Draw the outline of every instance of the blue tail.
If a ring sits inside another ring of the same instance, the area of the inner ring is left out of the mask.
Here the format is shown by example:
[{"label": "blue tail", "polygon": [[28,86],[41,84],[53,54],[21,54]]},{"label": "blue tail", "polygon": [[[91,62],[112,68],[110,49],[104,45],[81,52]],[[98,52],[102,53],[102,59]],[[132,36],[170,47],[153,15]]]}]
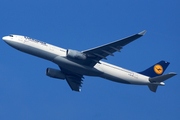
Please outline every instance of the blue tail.
[{"label": "blue tail", "polygon": [[149,68],[144,71],[140,72],[139,73],[147,76],[152,77],[150,78],[162,75],[170,63],[162,60],[163,61],[161,61]]}]

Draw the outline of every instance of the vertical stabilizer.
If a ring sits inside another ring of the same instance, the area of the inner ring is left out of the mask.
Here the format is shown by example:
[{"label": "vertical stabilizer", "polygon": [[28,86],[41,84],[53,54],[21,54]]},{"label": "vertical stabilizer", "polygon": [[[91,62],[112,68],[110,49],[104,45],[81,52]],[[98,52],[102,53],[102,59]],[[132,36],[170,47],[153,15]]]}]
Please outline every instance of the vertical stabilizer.
[{"label": "vertical stabilizer", "polygon": [[154,77],[162,75],[170,63],[162,60],[163,61],[161,61],[147,69],[141,72],[138,73],[151,77]]}]

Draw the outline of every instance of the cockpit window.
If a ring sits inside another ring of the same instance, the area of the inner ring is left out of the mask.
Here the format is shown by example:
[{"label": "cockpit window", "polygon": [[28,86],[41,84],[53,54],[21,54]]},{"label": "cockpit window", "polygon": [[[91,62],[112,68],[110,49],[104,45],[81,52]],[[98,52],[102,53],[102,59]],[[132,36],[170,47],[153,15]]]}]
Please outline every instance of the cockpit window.
[{"label": "cockpit window", "polygon": [[13,37],[13,35],[8,35],[11,37]]}]

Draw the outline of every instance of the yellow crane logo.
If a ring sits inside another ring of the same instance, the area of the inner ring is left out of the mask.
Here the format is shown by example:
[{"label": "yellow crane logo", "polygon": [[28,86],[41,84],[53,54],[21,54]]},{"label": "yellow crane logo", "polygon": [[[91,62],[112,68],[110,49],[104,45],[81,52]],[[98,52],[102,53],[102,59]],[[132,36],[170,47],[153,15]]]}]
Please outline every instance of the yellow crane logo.
[{"label": "yellow crane logo", "polygon": [[154,69],[155,73],[160,74],[164,73],[163,72],[163,67],[160,65],[158,64],[154,66]]}]

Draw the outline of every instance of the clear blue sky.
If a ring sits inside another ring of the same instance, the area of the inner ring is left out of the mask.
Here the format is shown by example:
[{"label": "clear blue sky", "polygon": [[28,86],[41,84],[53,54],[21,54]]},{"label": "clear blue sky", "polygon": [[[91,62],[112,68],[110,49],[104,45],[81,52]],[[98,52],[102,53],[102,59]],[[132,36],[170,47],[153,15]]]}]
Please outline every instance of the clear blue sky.
[{"label": "clear blue sky", "polygon": [[[148,30],[144,36],[124,47],[121,53],[116,53],[114,57],[109,56],[107,62],[114,64],[133,71],[139,72],[162,60],[165,60],[171,63],[164,73],[173,72],[180,73],[180,50],[179,46],[180,42],[180,11],[180,0],[155,0],[151,1],[141,0],[131,0],[127,1],[113,0],[93,0],[89,1],[79,0],[40,0],[0,0],[0,37],[11,34],[25,35],[66,49],[73,49],[81,51],[117,40],[142,31],[143,30]],[[122,84],[109,81],[101,78],[91,77],[85,77],[81,93],[71,91],[66,81],[50,78],[45,75],[45,71],[47,67],[58,68],[58,66],[48,61],[23,53],[12,48],[1,40],[0,45],[1,56],[0,63],[0,119],[3,120],[78,120],[117,120],[121,119],[134,120],[167,120],[171,119],[173,120],[180,119],[180,103],[179,105],[180,97],[180,74],[166,81],[166,86],[159,87],[156,93],[151,92],[147,86],[139,86]]]}]

